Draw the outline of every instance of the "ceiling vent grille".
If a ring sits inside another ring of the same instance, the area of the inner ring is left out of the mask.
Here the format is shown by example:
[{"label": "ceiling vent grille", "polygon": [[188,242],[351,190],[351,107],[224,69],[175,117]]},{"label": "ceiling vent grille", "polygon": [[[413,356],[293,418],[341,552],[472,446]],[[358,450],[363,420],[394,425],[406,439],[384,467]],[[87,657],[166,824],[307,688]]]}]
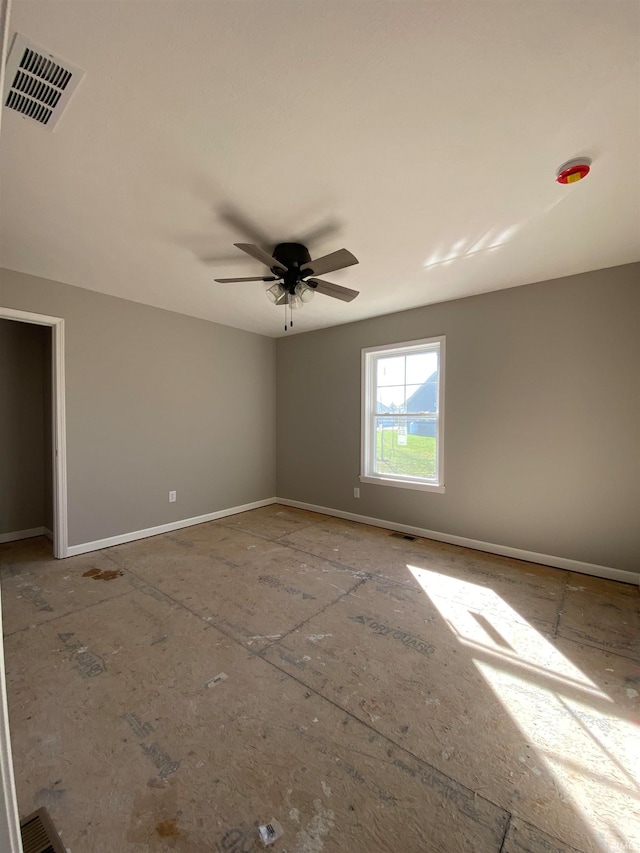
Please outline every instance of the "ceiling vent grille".
[{"label": "ceiling vent grille", "polygon": [[24,37],[17,33],[7,60],[5,84],[3,99],[4,106],[19,113],[25,118],[34,120],[51,130],[55,127],[84,73],[81,69],[54,56],[45,49],[27,41]]}]

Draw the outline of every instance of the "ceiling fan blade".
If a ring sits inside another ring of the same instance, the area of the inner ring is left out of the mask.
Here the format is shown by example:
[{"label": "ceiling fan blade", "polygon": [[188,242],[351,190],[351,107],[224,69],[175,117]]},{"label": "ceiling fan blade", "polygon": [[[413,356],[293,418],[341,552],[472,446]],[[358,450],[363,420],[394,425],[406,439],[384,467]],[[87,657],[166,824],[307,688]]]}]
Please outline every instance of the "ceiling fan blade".
[{"label": "ceiling fan blade", "polygon": [[274,245],[273,240],[266,234],[252,221],[238,210],[230,205],[226,205],[219,209],[219,213],[220,219],[241,235],[249,239],[256,244],[265,246]]},{"label": "ceiling fan blade", "polygon": [[305,233],[296,237],[296,241],[306,246],[310,246],[329,236],[333,235],[338,231],[340,227],[337,221],[333,220],[328,220]]},{"label": "ceiling fan blade", "polygon": [[317,292],[347,302],[349,302],[356,298],[359,292],[333,283],[317,279],[310,279],[306,282],[311,285]]},{"label": "ceiling fan blade", "polygon": [[253,244],[241,243],[235,243],[234,245],[241,250],[267,266],[270,268],[275,267],[285,270],[289,269],[285,265],[274,258],[258,246]]},{"label": "ceiling fan blade", "polygon": [[275,276],[269,277],[246,277],[236,278],[214,279],[218,283],[229,283],[238,282],[257,281],[268,282],[277,280]]},{"label": "ceiling fan blade", "polygon": [[334,252],[311,261],[300,268],[304,272],[310,272],[314,275],[320,275],[339,270],[358,263],[357,259],[352,253],[345,249],[341,249]]}]

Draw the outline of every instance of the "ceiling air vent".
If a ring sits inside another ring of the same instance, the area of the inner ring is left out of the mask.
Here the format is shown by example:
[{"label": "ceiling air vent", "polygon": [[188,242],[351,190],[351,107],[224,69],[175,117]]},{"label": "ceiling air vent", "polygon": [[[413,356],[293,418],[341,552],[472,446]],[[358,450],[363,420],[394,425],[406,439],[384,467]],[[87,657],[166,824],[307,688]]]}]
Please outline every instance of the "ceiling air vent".
[{"label": "ceiling air vent", "polygon": [[51,54],[47,50],[28,41],[17,32],[7,62],[3,102],[4,106],[19,113],[24,117],[36,121],[51,131],[55,127],[84,73],[81,69]]}]

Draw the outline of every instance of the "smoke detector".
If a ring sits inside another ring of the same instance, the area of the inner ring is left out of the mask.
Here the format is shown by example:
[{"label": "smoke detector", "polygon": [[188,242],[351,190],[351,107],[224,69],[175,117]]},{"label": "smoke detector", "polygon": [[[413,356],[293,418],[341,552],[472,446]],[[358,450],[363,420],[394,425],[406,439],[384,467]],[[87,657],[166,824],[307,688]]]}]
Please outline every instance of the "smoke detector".
[{"label": "smoke detector", "polygon": [[583,179],[589,174],[592,162],[590,158],[586,157],[581,157],[566,162],[557,169],[556,174],[556,182],[563,184],[567,184],[574,183]]},{"label": "smoke detector", "polygon": [[83,70],[55,56],[47,50],[29,41],[20,34],[16,32],[11,50],[7,59],[3,104],[6,108],[16,111],[26,119],[35,121],[49,130],[54,129],[84,74]]}]

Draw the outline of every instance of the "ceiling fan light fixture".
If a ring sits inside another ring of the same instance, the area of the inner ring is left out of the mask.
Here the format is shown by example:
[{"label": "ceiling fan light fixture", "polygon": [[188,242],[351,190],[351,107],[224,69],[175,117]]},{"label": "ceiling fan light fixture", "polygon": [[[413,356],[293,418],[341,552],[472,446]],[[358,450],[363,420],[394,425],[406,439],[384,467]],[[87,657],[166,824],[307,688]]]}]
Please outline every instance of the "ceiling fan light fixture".
[{"label": "ceiling fan light fixture", "polygon": [[304,282],[299,282],[295,288],[295,295],[300,299],[301,303],[306,303],[310,302],[313,297],[314,293],[313,288]]},{"label": "ceiling fan light fixture", "polygon": [[352,301],[359,292],[315,277],[305,281],[311,275],[315,276],[343,269],[358,263],[357,258],[346,249],[341,249],[312,261],[307,247],[297,242],[276,244],[271,255],[258,245],[239,243],[234,244],[237,248],[269,268],[270,276],[216,279],[216,282],[224,284],[237,282],[252,281],[275,282],[265,289],[265,294],[271,303],[285,308],[285,331],[293,327],[293,311],[301,308],[312,299],[316,291],[324,295],[347,302]]},{"label": "ceiling fan light fixture", "polygon": [[274,304],[282,297],[285,292],[283,285],[279,282],[277,282],[265,290],[267,298]]}]

